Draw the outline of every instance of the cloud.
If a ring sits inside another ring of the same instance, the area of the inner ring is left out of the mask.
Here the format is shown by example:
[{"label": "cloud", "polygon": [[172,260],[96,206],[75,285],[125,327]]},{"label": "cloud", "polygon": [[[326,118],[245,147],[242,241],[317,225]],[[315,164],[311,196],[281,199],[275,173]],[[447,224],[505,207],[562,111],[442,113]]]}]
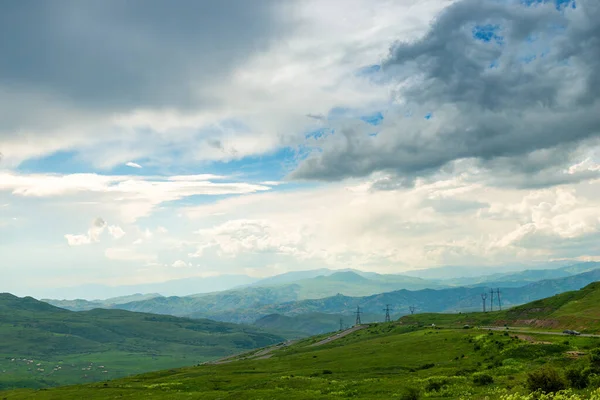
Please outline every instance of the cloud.
[{"label": "cloud", "polygon": [[[600,80],[594,71],[600,69],[600,53],[597,49],[600,38],[600,8],[594,0],[577,1],[577,7],[558,12],[551,2],[530,7],[514,1],[461,0],[445,9],[421,38],[396,42],[381,65],[382,85],[394,91],[393,104],[387,107],[376,137],[369,136],[374,127],[355,118],[346,118],[329,125],[336,133],[317,142],[318,151],[301,163],[291,176],[298,179],[337,180],[349,177],[363,177],[379,171],[394,173],[411,183],[416,177],[434,174],[460,160],[472,160],[479,168],[500,171],[509,169],[535,180],[541,172],[549,185],[575,180],[575,175],[552,180],[553,172],[571,165],[573,156],[579,154],[581,146],[595,145],[600,133]],[[497,26],[498,40],[482,40],[473,33],[482,26]]]},{"label": "cloud", "polygon": [[127,162],[125,165],[130,167],[135,168],[141,169],[142,167],[141,165],[133,162]]},{"label": "cloud", "polygon": [[[76,235],[70,234],[63,235],[67,240],[69,246],[77,246],[100,242],[99,241],[101,236],[107,226],[106,221],[100,217],[96,217],[92,222],[87,234],[80,234]],[[113,227],[109,227],[109,232]]]},{"label": "cloud", "polygon": [[382,191],[372,189],[373,181],[330,185],[316,189],[287,192],[268,192],[221,200],[216,203],[187,208],[186,214],[193,222],[203,225],[188,244],[193,249],[187,255],[208,262],[233,263],[259,269],[264,265],[272,263],[286,264],[291,269],[325,266],[333,268],[355,267],[367,270],[397,272],[408,269],[438,265],[483,265],[507,263],[527,263],[544,260],[600,254],[597,240],[600,236],[600,204],[597,200],[600,180],[546,189],[527,190],[502,188],[472,182],[468,176],[451,176],[431,181],[417,180],[413,186]]},{"label": "cloud", "polygon": [[170,266],[173,268],[187,268],[191,266],[191,265],[186,262],[181,260],[177,260]]},{"label": "cloud", "polygon": [[108,231],[111,236],[115,239],[117,239],[117,240],[121,238],[125,235],[125,231],[120,227],[111,225],[112,226],[108,226]]},{"label": "cloud", "polygon": [[0,192],[9,191],[13,196],[26,197],[54,198],[58,197],[93,198],[96,202],[101,198],[103,206],[113,205],[125,216],[128,221],[133,221],[152,212],[155,206],[165,202],[176,200],[191,196],[202,195],[213,196],[217,195],[240,194],[270,190],[269,186],[240,182],[212,182],[206,179],[213,175],[192,175],[188,181],[182,176],[176,176],[172,179],[166,178],[106,175],[92,174],[20,174],[0,171]]},{"label": "cloud", "polygon": [[[0,42],[3,57],[0,66],[0,150],[4,155],[3,164],[9,167],[62,150],[98,168],[109,168],[144,158],[146,165],[190,166],[200,161],[229,161],[276,152],[279,148],[301,146],[306,132],[321,123],[304,116],[308,114],[327,114],[334,107],[375,107],[386,102],[389,90],[371,84],[370,79],[355,73],[367,61],[381,59],[393,37],[412,37],[422,31],[434,14],[447,5],[447,1],[433,0],[391,2],[384,0],[335,0],[325,3],[313,0],[297,2],[259,1],[251,6],[242,1],[230,0],[211,6],[200,6],[191,1],[168,5],[143,5],[148,10],[139,14],[136,1],[124,7],[115,4],[89,5],[70,2],[48,10],[24,2],[0,23],[12,32],[11,41]],[[21,21],[37,21],[35,30],[25,30]],[[23,48],[29,49],[27,60],[19,51]],[[166,16],[179,23],[165,22]],[[43,36],[43,45],[34,40]]]}]

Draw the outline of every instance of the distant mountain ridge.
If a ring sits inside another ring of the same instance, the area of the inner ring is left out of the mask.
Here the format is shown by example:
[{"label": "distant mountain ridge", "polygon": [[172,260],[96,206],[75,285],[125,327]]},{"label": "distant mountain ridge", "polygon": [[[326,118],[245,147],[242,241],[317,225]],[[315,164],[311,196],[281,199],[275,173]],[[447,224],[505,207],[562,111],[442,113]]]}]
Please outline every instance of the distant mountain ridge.
[{"label": "distant mountain ridge", "polygon": [[[409,306],[415,306],[421,312],[452,312],[477,310],[481,308],[481,293],[489,290],[489,286],[425,289],[413,291],[404,289],[365,296],[348,296],[339,294],[322,298],[297,300],[302,290],[302,285],[293,284],[270,287],[253,287],[207,295],[182,297],[162,297],[116,305],[112,307],[133,311],[212,319],[229,322],[242,323],[252,323],[268,314],[280,314],[286,316],[294,316],[306,313],[321,313],[350,315],[359,304],[365,313],[381,314],[386,304],[392,304],[394,316],[409,314]],[[600,268],[588,272],[563,278],[538,281],[519,287],[501,287],[502,304],[506,307],[517,305],[570,290],[575,290],[600,279]],[[328,276],[317,280],[326,281]]]}]

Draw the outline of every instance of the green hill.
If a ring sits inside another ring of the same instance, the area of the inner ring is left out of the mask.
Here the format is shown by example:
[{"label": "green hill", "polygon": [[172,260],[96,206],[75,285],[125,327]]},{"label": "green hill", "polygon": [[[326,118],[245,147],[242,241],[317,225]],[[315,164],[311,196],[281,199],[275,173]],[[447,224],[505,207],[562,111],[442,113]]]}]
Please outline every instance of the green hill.
[{"label": "green hill", "polygon": [[[313,337],[288,346],[277,346],[272,349],[239,356],[221,364],[211,364],[157,372],[107,382],[37,391],[26,390],[3,392],[2,397],[8,400],[29,399],[90,399],[122,398],[185,399],[193,398],[210,399],[392,399],[479,399],[498,400],[502,399],[521,400],[530,390],[527,385],[529,372],[551,367],[559,371],[586,367],[591,364],[588,352],[600,345],[600,339],[584,337],[570,337],[567,342],[563,336],[556,336],[529,334],[525,337],[476,329],[421,328],[390,323],[369,325],[342,338],[318,345],[326,336]],[[572,400],[589,399],[599,380],[587,380],[585,389],[574,389],[573,396],[563,397]],[[563,372],[558,372],[559,378],[566,382]]]},{"label": "green hill", "polygon": [[586,333],[600,333],[600,282],[594,282],[579,290],[566,292],[505,310],[485,313],[439,314],[427,313],[405,316],[400,319],[401,323],[409,325],[413,324],[428,325],[434,324],[449,326],[461,326],[465,324],[491,326],[495,325],[500,326],[504,324],[517,327],[530,327],[548,330],[561,330],[566,328],[573,329]]},{"label": "green hill", "polygon": [[21,298],[3,292],[0,298],[0,387],[43,387],[111,378],[158,369],[191,365],[244,350],[260,347],[282,341],[283,337],[268,333],[256,327],[235,325],[207,320],[190,319],[117,310],[98,309],[90,311],[74,312],[55,307],[29,297]]},{"label": "green hill", "polygon": [[[318,313],[307,313],[294,316],[286,316],[279,314],[271,314],[263,317],[255,321],[253,325],[260,327],[272,332],[277,332],[289,338],[296,338],[317,335],[336,331],[340,329],[340,319],[343,327],[347,327],[352,326],[355,322],[355,317],[347,315]],[[377,314],[363,314],[361,319],[364,323],[377,322],[381,317]]]}]

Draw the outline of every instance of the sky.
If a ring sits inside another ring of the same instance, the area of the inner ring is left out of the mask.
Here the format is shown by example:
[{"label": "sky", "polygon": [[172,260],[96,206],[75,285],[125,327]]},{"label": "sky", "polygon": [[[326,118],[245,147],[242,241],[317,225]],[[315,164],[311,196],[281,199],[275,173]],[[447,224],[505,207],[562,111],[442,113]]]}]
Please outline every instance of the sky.
[{"label": "sky", "polygon": [[0,4],[0,291],[28,294],[42,288],[88,284],[127,285],[181,278],[240,274],[262,277],[295,270],[352,268],[389,274],[444,265],[473,266],[492,273],[496,266],[600,260],[600,25],[600,3],[596,0],[265,0],[176,1],[146,0],[87,2],[77,0],[21,1]]}]

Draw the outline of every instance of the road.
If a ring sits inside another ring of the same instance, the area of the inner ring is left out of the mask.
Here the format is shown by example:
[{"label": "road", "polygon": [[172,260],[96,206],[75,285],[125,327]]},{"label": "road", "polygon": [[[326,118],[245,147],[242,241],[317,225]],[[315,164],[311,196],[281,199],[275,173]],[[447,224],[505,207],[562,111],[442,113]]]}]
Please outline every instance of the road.
[{"label": "road", "polygon": [[[205,365],[208,364],[223,364],[240,360],[250,360],[267,359],[272,357],[274,351],[294,344],[299,340],[292,340],[282,343],[261,349],[257,351],[255,350],[250,351],[229,356],[219,359],[202,363]],[[341,338],[368,326],[369,325],[359,325],[338,333],[337,333],[311,345],[308,347],[320,346],[331,342]]]},{"label": "road", "polygon": [[[483,329],[497,331],[505,331],[518,333],[537,334],[545,335],[564,336],[573,336],[562,332],[540,331],[533,330],[523,329],[512,327],[508,327],[508,329],[505,327],[480,327],[480,329]],[[600,335],[590,334],[581,334],[577,336],[584,337],[593,337],[600,338]]]},{"label": "road", "polygon": [[311,345],[308,347],[313,347],[322,345],[326,344],[350,334],[366,327],[368,326],[366,325],[358,325],[344,331],[338,333]]}]

